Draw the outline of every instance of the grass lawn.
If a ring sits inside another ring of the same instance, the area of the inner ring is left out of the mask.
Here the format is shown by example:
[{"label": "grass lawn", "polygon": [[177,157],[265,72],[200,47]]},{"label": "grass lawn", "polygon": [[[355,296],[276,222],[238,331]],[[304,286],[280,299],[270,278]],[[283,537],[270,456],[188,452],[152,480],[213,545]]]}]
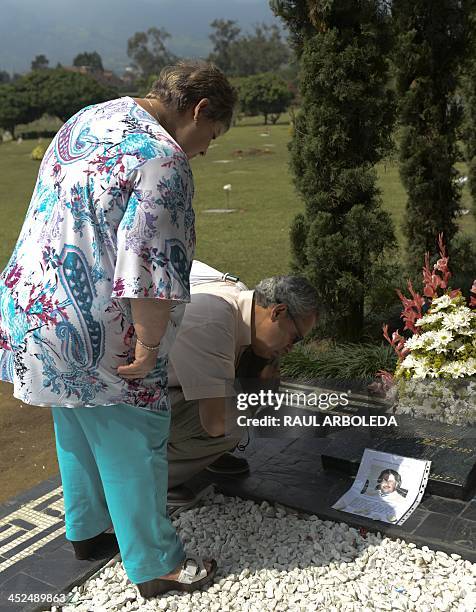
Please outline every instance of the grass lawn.
[{"label": "grass lawn", "polygon": [[[290,259],[289,226],[296,213],[302,210],[303,206],[294,190],[288,166],[287,143],[290,137],[290,126],[285,120],[273,126],[263,126],[259,118],[251,118],[241,122],[213,144],[206,157],[192,160],[196,191],[195,202],[197,233],[197,248],[196,257],[221,270],[236,273],[249,285],[255,284],[260,278],[288,272]],[[2,222],[0,226],[0,267],[5,265],[16,241],[38,172],[39,162],[31,160],[29,154],[38,142],[31,140],[20,143],[0,144],[0,161],[3,171],[0,180],[0,206]],[[379,181],[385,207],[393,216],[399,241],[403,245],[401,225],[405,212],[405,193],[400,182],[396,162],[389,161],[378,166]],[[223,185],[232,184],[229,206],[237,211],[226,215],[205,213],[206,209],[227,207]],[[475,218],[471,213],[461,218],[462,227],[468,232],[476,233]],[[469,193],[465,187],[462,207],[471,209]]]}]

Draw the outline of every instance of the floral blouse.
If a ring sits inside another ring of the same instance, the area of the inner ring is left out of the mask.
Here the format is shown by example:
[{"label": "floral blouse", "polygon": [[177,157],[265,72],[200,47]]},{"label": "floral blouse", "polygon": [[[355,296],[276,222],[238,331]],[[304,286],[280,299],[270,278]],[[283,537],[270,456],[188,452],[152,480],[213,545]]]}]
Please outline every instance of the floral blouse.
[{"label": "floral blouse", "polygon": [[[14,383],[14,397],[32,405],[78,407],[124,403],[151,410],[167,410],[167,358],[186,305],[190,301],[189,276],[195,245],[192,174],[186,154],[157,121],[128,96],[85,108],[72,117],[59,131],[45,154],[25,221],[10,261],[0,277],[0,378]],[[175,302],[166,332],[162,339],[156,367],[145,379],[128,381],[117,375],[117,366],[133,361],[135,337],[129,298],[169,299]]]}]

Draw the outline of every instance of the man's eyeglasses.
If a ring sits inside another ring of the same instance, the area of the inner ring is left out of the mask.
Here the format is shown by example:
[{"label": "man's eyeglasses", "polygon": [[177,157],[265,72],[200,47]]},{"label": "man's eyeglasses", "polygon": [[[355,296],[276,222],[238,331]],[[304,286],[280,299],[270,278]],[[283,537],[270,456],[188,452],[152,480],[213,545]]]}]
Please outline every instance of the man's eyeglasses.
[{"label": "man's eyeglasses", "polygon": [[294,317],[291,312],[289,308],[289,306],[287,306],[287,313],[293,324],[296,330],[297,334],[293,340],[292,343],[293,345],[303,341],[304,338]]}]

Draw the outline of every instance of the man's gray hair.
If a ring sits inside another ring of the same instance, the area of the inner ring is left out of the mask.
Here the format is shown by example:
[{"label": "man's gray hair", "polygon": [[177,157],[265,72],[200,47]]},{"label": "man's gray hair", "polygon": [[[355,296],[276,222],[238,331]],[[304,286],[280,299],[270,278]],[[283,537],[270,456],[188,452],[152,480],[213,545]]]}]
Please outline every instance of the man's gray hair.
[{"label": "man's gray hair", "polygon": [[317,313],[318,301],[318,294],[312,285],[303,277],[288,275],[290,276],[277,276],[264,279],[255,287],[254,295],[256,303],[260,306],[265,308],[277,304],[287,304],[292,316],[299,317],[305,317],[311,314]]}]

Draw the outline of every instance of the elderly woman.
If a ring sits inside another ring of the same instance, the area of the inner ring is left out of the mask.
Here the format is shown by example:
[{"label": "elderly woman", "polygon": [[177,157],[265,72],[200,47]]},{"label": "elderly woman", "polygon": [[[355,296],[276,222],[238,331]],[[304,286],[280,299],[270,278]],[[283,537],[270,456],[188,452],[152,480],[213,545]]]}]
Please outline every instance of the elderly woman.
[{"label": "elderly woman", "polygon": [[[61,128],[44,155],[32,199],[14,252],[0,279],[0,362],[2,379],[14,383],[14,396],[27,404],[52,407],[58,457],[64,493],[66,537],[71,541],[77,558],[88,558],[118,544],[127,575],[145,598],[173,589],[191,591],[212,580],[217,564],[187,557],[166,512],[167,478],[166,454],[170,415],[167,388],[167,358],[186,305],[190,300],[189,275],[195,245],[192,174],[188,160],[199,154],[204,156],[211,141],[229,129],[236,99],[234,90],[217,67],[201,62],[184,62],[163,70],[146,99],[121,98],[82,109]],[[103,533],[113,525],[115,534]]]}]

